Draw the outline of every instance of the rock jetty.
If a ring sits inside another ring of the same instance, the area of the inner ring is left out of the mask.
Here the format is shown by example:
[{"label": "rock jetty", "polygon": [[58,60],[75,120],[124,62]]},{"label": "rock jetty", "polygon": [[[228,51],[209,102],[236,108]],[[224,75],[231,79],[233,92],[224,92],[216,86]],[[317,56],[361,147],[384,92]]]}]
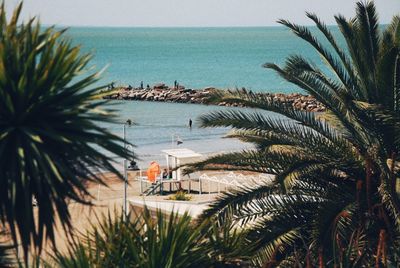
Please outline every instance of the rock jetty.
[{"label": "rock jetty", "polygon": [[[211,94],[217,90],[216,88],[210,87],[202,89],[187,89],[183,86],[180,85],[175,88],[171,88],[161,82],[151,87],[140,89],[142,88],[122,87],[118,89],[110,91],[110,94],[103,94],[103,99],[128,100],[151,101],[182,103],[209,104]],[[286,94],[280,93],[256,93],[259,94],[263,94],[285,105],[294,107],[299,110],[313,112],[323,112],[327,109],[323,105],[315,100],[315,98],[309,95],[304,95],[297,93]],[[242,104],[221,102],[215,105],[226,106],[242,107]]]}]

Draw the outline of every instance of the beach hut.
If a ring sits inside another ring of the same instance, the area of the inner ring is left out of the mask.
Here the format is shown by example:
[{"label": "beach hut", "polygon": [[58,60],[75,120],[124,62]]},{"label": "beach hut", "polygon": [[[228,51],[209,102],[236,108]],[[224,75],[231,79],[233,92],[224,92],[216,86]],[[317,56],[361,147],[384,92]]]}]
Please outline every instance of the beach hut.
[{"label": "beach hut", "polygon": [[163,153],[165,153],[168,173],[172,170],[172,179],[180,181],[182,178],[181,170],[179,167],[185,164],[192,163],[200,160],[202,156],[202,155],[193,151],[189,149],[183,148],[179,148],[181,149],[170,149],[162,150]]}]

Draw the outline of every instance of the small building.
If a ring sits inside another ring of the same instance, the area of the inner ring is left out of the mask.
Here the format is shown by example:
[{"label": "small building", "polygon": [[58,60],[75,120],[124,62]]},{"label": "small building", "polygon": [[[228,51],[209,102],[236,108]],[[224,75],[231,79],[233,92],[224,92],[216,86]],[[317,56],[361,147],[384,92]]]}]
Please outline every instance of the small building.
[{"label": "small building", "polygon": [[168,173],[172,170],[172,179],[174,180],[178,180],[178,181],[182,179],[181,169],[179,167],[185,164],[187,164],[195,162],[201,160],[202,156],[202,155],[191,150],[186,148],[182,148],[178,149],[170,149],[162,150],[163,154],[164,152],[166,156],[166,162]]}]

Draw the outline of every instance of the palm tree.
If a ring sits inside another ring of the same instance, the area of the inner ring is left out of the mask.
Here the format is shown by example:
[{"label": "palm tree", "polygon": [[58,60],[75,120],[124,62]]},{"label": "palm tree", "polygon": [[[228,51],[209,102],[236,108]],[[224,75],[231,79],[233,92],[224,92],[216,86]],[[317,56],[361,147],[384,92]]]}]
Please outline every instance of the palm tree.
[{"label": "palm tree", "polygon": [[[99,79],[99,73],[85,74],[91,55],[80,55],[80,48],[72,45],[70,41],[62,36],[65,30],[57,30],[53,28],[42,28],[36,19],[32,19],[25,23],[18,22],[22,6],[18,6],[8,22],[3,2],[0,8],[0,184],[0,222],[10,230],[14,243],[22,245],[26,260],[28,251],[31,245],[40,252],[44,240],[54,241],[54,224],[58,218],[63,228],[68,231],[72,228],[68,205],[69,201],[91,204],[86,198],[89,194],[85,187],[86,182],[104,183],[97,173],[101,170],[107,170],[119,174],[114,166],[111,156],[106,156],[102,151],[107,151],[115,156],[130,157],[121,144],[123,140],[98,126],[97,122],[116,122],[111,109],[104,109],[104,101],[92,101],[98,89],[88,89]],[[37,207],[33,207],[34,198],[37,202]]]},{"label": "palm tree", "polygon": [[80,267],[171,267],[237,267],[237,263],[244,263],[237,256],[244,256],[246,251],[243,247],[243,232],[235,231],[232,236],[228,227],[223,233],[220,228],[208,222],[204,222],[195,227],[190,216],[186,213],[182,215],[174,212],[167,216],[159,210],[154,214],[145,208],[142,214],[132,214],[131,221],[125,221],[123,216],[115,213],[113,217],[109,214],[101,218],[98,224],[93,224],[77,244],[73,245],[68,254],[56,253],[52,260],[46,264],[50,267],[61,267],[65,268]]},{"label": "palm tree", "polygon": [[[249,228],[249,238],[254,239],[256,247],[254,262],[259,265],[291,267],[303,264],[308,267],[325,265],[347,267],[394,264],[400,261],[398,250],[400,242],[400,211],[399,194],[395,187],[399,180],[400,124],[400,17],[394,17],[391,24],[382,31],[379,26],[374,4],[359,2],[356,8],[356,18],[348,20],[341,16],[334,17],[346,42],[346,49],[340,48],[332,33],[314,14],[306,14],[313,21],[330,46],[325,48],[309,29],[283,20],[278,21],[315,48],[330,71],[325,73],[301,55],[290,56],[283,67],[270,63],[264,65],[313,96],[328,109],[323,115],[298,111],[291,107],[287,107],[265,95],[244,91],[218,93],[216,99],[231,102],[238,102],[259,109],[250,113],[237,110],[211,113],[200,118],[203,127],[230,126],[235,130],[229,137],[240,139],[254,144],[256,149],[216,156],[191,166],[195,169],[218,169],[247,170],[275,174],[274,183],[262,183],[256,188],[244,188],[238,191],[226,193],[202,215],[204,219],[214,217],[221,221],[231,219]],[[281,117],[271,117],[262,110],[278,113]]]}]

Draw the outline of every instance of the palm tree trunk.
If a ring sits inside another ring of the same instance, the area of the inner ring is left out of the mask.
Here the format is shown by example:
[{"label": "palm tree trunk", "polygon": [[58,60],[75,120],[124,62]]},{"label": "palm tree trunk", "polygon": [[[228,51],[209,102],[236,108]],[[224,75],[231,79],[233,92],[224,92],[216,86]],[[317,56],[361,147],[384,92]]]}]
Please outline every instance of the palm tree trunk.
[{"label": "palm tree trunk", "polygon": [[377,250],[376,257],[375,267],[378,268],[380,267],[380,261],[382,258],[382,262],[385,263],[386,263],[386,245],[385,247],[386,241],[386,231],[383,229],[381,229],[379,235],[378,246]]},{"label": "palm tree trunk", "polygon": [[371,188],[372,170],[372,163],[371,159],[367,158],[366,161],[365,167],[366,169],[366,194],[367,200],[368,212],[371,213],[372,204],[371,199]]},{"label": "palm tree trunk", "polygon": [[390,167],[390,195],[393,202],[392,203],[397,215],[400,215],[400,204],[396,191],[396,178],[394,173],[395,165],[395,159],[396,155],[395,152],[392,152],[391,157],[392,161]]},{"label": "palm tree trunk", "polygon": [[310,255],[310,251],[311,250],[307,249],[306,262],[306,268],[312,268]]},{"label": "palm tree trunk", "polygon": [[359,219],[360,225],[362,222],[362,217],[363,213],[361,211],[361,192],[363,185],[363,181],[360,179],[358,179],[356,185],[356,199],[357,205],[359,209],[358,210]]},{"label": "palm tree trunk", "polygon": [[319,268],[323,268],[326,266],[324,266],[323,251],[322,247],[320,247],[318,251],[318,252]]}]

